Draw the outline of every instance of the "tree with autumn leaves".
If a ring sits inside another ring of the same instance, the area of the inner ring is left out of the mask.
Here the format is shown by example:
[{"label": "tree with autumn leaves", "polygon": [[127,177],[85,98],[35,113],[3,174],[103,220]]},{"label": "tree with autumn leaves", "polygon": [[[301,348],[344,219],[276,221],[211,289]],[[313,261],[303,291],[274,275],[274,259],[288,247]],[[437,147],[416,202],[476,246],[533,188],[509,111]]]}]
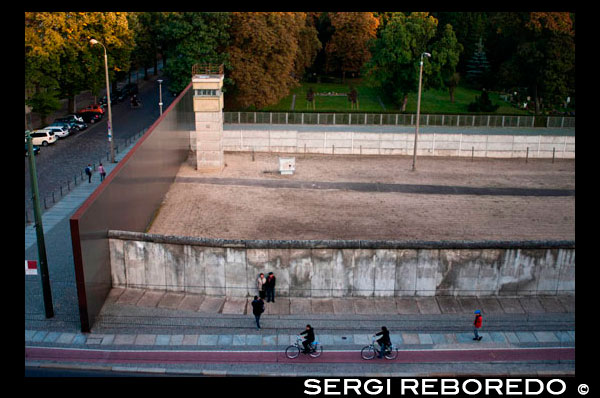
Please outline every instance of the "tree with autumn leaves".
[{"label": "tree with autumn leaves", "polygon": [[108,56],[109,72],[113,82],[117,73],[129,70],[130,56],[134,46],[132,31],[128,29],[127,13],[87,12],[26,12],[25,17],[25,90],[33,94],[25,101],[44,117],[60,107],[59,98],[69,98],[69,112],[75,111],[75,96],[84,90],[91,90],[96,93],[103,87],[104,69],[102,50],[91,46],[89,42],[90,38],[94,38],[106,45]]},{"label": "tree with autumn leaves", "polygon": [[229,57],[228,73],[233,84],[230,88],[230,96],[227,100],[242,108],[253,107],[257,109],[276,102],[289,94],[290,89],[297,85],[305,68],[313,62],[320,44],[316,37],[316,31],[305,13],[279,12],[235,12],[231,14],[230,32],[231,40],[227,50]]}]

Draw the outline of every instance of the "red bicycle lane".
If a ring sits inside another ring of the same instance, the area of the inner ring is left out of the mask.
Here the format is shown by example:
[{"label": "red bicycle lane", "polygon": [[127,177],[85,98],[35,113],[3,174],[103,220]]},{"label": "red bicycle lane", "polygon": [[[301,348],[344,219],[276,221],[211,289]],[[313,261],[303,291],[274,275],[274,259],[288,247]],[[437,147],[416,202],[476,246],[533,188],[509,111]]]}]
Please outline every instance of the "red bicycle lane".
[{"label": "red bicycle lane", "polygon": [[[282,363],[357,363],[364,362],[360,355],[360,351],[324,351],[320,357],[314,358],[302,354],[297,359],[288,359],[282,351],[183,351],[169,350],[165,351],[151,350],[106,350],[84,349],[37,347],[25,347],[25,360],[36,361],[101,363],[156,364],[209,363]],[[466,362],[524,362],[547,361],[570,361],[575,359],[575,348],[542,348],[445,350],[401,350],[395,360],[374,359],[368,362],[391,363],[443,363]]]}]

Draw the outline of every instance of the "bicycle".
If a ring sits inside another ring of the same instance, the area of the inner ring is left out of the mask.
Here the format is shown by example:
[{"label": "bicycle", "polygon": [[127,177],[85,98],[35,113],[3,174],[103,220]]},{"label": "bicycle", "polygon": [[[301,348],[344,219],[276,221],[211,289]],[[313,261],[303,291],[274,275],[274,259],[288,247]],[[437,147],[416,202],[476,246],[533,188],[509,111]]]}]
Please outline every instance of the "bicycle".
[{"label": "bicycle", "polygon": [[[361,353],[361,357],[366,360],[370,360],[380,353],[380,350],[377,348],[378,344],[376,344],[376,338],[372,336],[372,343],[362,348]],[[392,344],[392,345],[386,347],[384,352],[384,356],[386,359],[393,360],[397,358],[398,354],[398,350],[396,346]]]},{"label": "bicycle", "polygon": [[[297,358],[302,350],[304,350],[304,346],[302,344],[303,339],[299,336],[296,336],[296,342],[293,344],[288,346],[285,351],[285,355],[290,359]],[[308,345],[309,351],[308,355],[314,358],[318,357],[322,354],[323,350],[321,345],[317,339],[313,342]]]}]

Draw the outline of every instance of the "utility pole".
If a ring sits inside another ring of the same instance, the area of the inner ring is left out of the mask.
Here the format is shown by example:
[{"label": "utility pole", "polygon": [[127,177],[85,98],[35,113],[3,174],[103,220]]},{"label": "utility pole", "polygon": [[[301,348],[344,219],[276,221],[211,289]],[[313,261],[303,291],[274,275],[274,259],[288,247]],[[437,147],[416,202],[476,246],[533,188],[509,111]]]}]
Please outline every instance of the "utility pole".
[{"label": "utility pole", "polygon": [[35,163],[35,156],[33,150],[32,138],[29,131],[25,131],[27,140],[29,160],[33,205],[37,242],[39,266],[42,282],[42,286],[45,314],[46,318],[51,318],[54,316],[48,269],[42,221],[42,215],[39,197],[39,193]]},{"label": "utility pole", "polygon": [[423,58],[423,56],[431,57],[431,54],[425,52],[421,54],[420,63],[419,85],[418,90],[416,125],[414,144],[412,171],[416,171],[417,147],[417,143],[419,131],[421,94],[422,84]]}]

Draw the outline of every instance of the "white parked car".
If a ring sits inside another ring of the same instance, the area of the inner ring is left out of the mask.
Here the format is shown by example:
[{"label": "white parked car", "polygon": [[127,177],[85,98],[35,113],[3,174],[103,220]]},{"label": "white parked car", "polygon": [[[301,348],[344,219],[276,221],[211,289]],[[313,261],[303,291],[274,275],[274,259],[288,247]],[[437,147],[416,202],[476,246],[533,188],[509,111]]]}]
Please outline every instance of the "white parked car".
[{"label": "white parked car", "polygon": [[[44,129],[38,130],[31,133],[32,141],[33,145],[38,145],[47,146],[57,141],[58,139],[55,134],[55,133],[49,130]],[[25,142],[27,141],[25,138]]]},{"label": "white parked car", "polygon": [[55,136],[59,138],[64,138],[68,136],[69,134],[69,130],[65,125],[65,127],[53,125],[44,128],[44,130],[48,130],[54,132]]}]

